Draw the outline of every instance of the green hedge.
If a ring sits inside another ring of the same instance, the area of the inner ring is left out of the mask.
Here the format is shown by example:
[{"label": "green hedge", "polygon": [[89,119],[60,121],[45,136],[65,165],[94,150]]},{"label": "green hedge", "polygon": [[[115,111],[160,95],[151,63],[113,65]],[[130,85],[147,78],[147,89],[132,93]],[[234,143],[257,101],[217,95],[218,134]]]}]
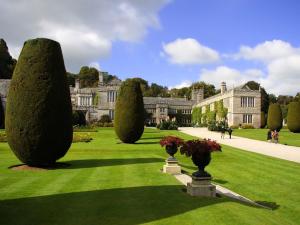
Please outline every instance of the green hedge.
[{"label": "green hedge", "polygon": [[290,102],[288,108],[287,123],[288,129],[292,132],[296,133],[300,133],[300,102]]}]

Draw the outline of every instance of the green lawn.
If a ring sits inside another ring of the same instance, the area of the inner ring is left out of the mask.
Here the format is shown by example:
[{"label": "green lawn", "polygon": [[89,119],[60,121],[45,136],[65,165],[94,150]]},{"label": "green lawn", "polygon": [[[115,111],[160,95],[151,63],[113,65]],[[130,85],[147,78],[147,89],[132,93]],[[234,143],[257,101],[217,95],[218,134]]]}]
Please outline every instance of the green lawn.
[{"label": "green lawn", "polygon": [[[176,131],[166,131],[162,132],[152,129],[147,129],[139,142],[133,145],[120,143],[111,128],[103,128],[96,132],[91,133],[94,139],[91,143],[75,143],[61,162],[67,162],[71,164],[69,168],[45,171],[12,171],[7,167],[20,163],[11,152],[6,143],[0,143],[0,225],[96,225],[100,224],[109,225],[129,225],[146,224],[177,225],[203,224],[210,225],[263,225],[276,224],[280,225],[299,224],[300,218],[300,164],[272,158],[223,146],[223,153],[214,153],[211,164],[206,168],[214,177],[214,181],[243,195],[257,201],[263,201],[267,204],[279,206],[274,211],[250,206],[224,197],[220,198],[204,198],[191,197],[184,192],[183,187],[173,176],[161,173],[161,169],[167,156],[166,152],[157,144],[162,135],[173,134],[179,135],[185,138],[192,138]],[[185,170],[191,172],[196,169],[189,158],[178,155],[177,156]]]},{"label": "green lawn", "polygon": [[[232,135],[243,137],[244,137],[257,140],[266,141],[268,129],[234,129]],[[293,133],[291,132],[287,129],[282,129],[279,133],[279,143],[293,146],[297,146],[300,147],[300,133]]]}]

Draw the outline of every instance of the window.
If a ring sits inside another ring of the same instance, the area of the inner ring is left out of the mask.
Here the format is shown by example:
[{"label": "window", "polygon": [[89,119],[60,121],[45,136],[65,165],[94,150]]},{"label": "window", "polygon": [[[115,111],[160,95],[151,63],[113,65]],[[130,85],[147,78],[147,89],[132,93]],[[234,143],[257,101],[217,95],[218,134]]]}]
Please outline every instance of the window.
[{"label": "window", "polygon": [[241,107],[254,107],[255,104],[254,97],[241,97]]},{"label": "window", "polygon": [[115,102],[117,98],[117,92],[115,91],[108,91],[107,94],[107,102]]},{"label": "window", "polygon": [[244,114],[243,117],[243,123],[252,124],[252,115],[250,114]]},{"label": "window", "polygon": [[114,120],[114,110],[109,110],[109,116],[111,120]]}]

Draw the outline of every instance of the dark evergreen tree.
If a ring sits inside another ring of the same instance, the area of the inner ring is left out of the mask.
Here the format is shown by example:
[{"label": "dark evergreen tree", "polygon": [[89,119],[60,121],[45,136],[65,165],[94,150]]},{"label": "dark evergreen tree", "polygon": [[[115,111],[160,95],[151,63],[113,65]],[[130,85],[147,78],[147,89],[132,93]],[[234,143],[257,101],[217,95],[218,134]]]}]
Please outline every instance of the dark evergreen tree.
[{"label": "dark evergreen tree", "polygon": [[300,102],[290,102],[289,106],[288,107],[287,123],[288,129],[292,132],[296,133],[300,133]]},{"label": "dark evergreen tree", "polygon": [[269,107],[267,121],[267,125],[269,129],[274,130],[280,131],[281,130],[283,121],[281,108],[279,104],[275,103],[276,104],[271,104]]},{"label": "dark evergreen tree", "polygon": [[78,77],[78,75],[68,72],[67,73],[67,79],[68,85],[74,87],[75,85],[75,81]]},{"label": "dark evergreen tree", "polygon": [[131,79],[127,79],[127,80],[123,82],[120,88],[115,108],[115,118],[114,123],[115,131],[120,140],[126,143],[133,143],[140,139],[143,133],[144,129],[144,121],[145,117],[144,112],[144,106],[142,92],[140,87],[140,83],[135,80]]},{"label": "dark evergreen tree", "polygon": [[81,88],[90,87],[96,87],[98,86],[99,76],[99,72],[96,68],[84,66],[82,67],[81,68],[78,77],[80,81],[80,84]]},{"label": "dark evergreen tree", "polygon": [[266,116],[265,112],[261,112],[261,126],[259,127],[264,128],[265,128],[266,124]]},{"label": "dark evergreen tree", "polygon": [[193,83],[191,87],[190,86],[191,91],[193,89],[200,89],[200,88],[204,89],[204,98],[207,98],[212,96],[216,94],[217,94],[217,92],[214,85],[206,83],[202,81],[200,82]]},{"label": "dark evergreen tree", "polygon": [[9,53],[8,48],[5,41],[2,39],[0,39],[0,79],[11,79],[16,63],[16,60],[12,58],[10,54]]},{"label": "dark evergreen tree", "polygon": [[72,110],[69,87],[68,87],[65,67],[60,44],[52,40],[41,38],[30,40],[25,42],[13,75],[9,90],[6,108],[6,116],[5,120],[8,143],[15,154],[21,161],[29,165],[36,166],[52,165],[58,159],[64,156],[70,147],[72,140]]}]

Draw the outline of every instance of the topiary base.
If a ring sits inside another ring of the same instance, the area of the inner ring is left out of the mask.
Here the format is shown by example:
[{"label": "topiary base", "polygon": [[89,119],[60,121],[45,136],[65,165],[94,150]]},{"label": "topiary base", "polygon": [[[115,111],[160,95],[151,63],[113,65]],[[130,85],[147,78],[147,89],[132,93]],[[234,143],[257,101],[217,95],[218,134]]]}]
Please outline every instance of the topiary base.
[{"label": "topiary base", "polygon": [[56,163],[50,166],[31,166],[24,164],[17,165],[11,166],[10,165],[9,169],[14,170],[18,170],[22,171],[22,170],[39,171],[44,171],[57,169],[66,168],[70,166],[71,164],[66,163],[62,163],[58,162],[60,163]]}]

